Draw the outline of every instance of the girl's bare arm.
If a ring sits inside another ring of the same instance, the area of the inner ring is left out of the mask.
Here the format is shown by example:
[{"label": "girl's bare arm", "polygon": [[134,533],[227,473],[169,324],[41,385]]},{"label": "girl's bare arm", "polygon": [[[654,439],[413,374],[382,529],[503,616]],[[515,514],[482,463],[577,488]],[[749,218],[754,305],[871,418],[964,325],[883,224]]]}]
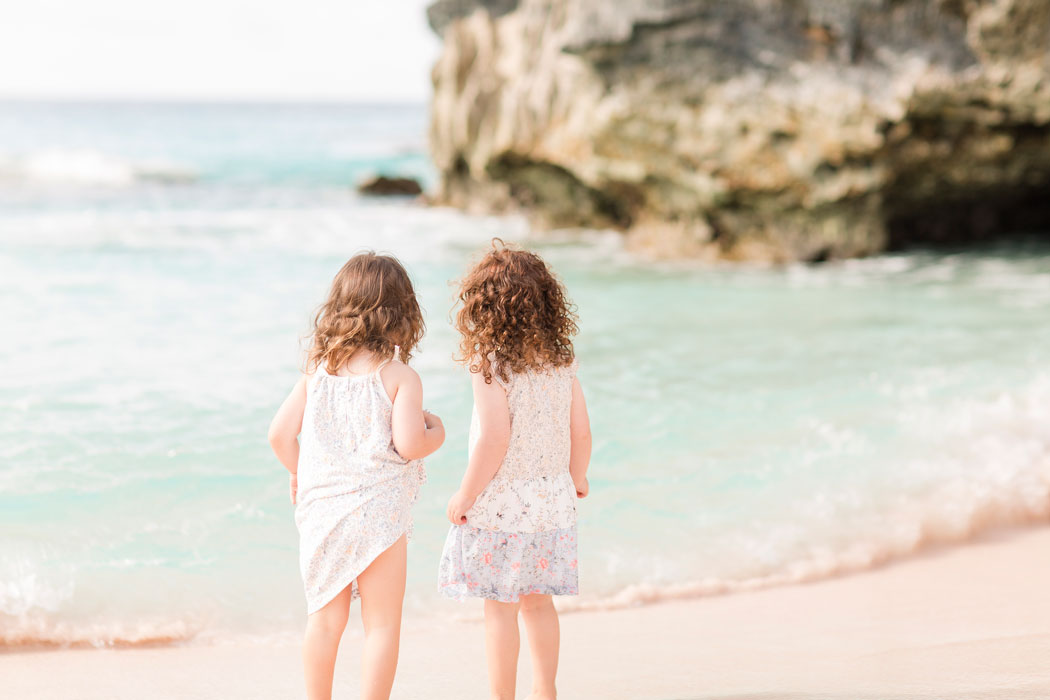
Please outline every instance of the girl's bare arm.
[{"label": "girl's bare arm", "polygon": [[495,380],[487,384],[480,373],[473,373],[472,377],[475,405],[479,417],[480,431],[459,489],[449,502],[447,514],[453,525],[466,523],[466,513],[479,495],[492,479],[502,463],[510,442],[510,414],[506,391]]},{"label": "girl's bare arm", "polygon": [[383,370],[384,387],[389,379],[393,387],[392,436],[395,448],[404,459],[420,459],[433,453],[441,446],[445,438],[445,431],[442,423],[438,417],[422,410],[423,394],[422,383],[417,373],[406,365],[399,363],[392,363]]},{"label": "girl's bare arm", "polygon": [[589,485],[586,475],[591,455],[592,441],[589,418],[582,387],[578,379],[574,378],[572,389],[572,399],[570,417],[570,435],[571,439],[570,462],[570,473],[576,489],[578,497],[583,498],[589,493]]},{"label": "girl's bare arm", "polygon": [[281,405],[271,423],[268,432],[268,440],[276,456],[286,469],[293,475],[297,472],[299,453],[298,436],[301,430],[306,402],[306,383],[307,379],[304,375],[295,385],[290,393]]}]

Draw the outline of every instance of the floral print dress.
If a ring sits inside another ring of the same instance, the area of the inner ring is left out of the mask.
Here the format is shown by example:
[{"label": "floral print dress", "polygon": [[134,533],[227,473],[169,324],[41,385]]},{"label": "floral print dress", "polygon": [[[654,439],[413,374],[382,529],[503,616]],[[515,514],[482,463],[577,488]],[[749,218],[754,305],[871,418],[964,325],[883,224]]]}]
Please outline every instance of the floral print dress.
[{"label": "floral print dress", "polygon": [[[494,377],[506,390],[511,419],[510,444],[498,471],[467,513],[467,524],[452,526],[446,540],[439,568],[439,586],[444,595],[457,599],[477,597],[515,603],[522,594],[574,595],[578,593],[576,509],[575,488],[569,472],[572,387],[577,367],[575,360],[570,366],[512,374],[506,382]],[[480,431],[476,408],[471,423],[470,442],[472,450]]]},{"label": "floral print dress", "polygon": [[356,578],[377,557],[411,529],[411,508],[426,477],[422,460],[405,460],[396,452],[392,439],[392,403],[380,378],[381,367],[369,375],[333,376],[320,369],[308,380],[306,405],[300,439],[298,470],[298,493],[295,519],[300,535],[300,566],[305,589],[308,614],[318,611],[349,585],[354,584],[352,595],[357,597]]}]

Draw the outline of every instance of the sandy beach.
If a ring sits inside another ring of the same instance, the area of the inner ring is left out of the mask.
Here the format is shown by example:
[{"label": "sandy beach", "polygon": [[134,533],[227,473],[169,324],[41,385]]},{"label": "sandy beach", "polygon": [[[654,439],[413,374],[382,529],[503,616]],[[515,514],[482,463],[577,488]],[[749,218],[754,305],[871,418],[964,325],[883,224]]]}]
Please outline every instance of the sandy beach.
[{"label": "sandy beach", "polygon": [[[964,547],[940,549],[867,573],[809,584],[622,610],[564,614],[560,691],[562,698],[743,699],[810,699],[861,700],[999,698],[1010,700],[1050,697],[1050,602],[1050,527],[1001,534]],[[78,650],[11,653],[0,656],[5,698],[100,700],[118,698],[301,698],[298,648],[285,642],[120,650]],[[481,624],[409,619],[405,624],[401,662],[394,693],[395,698],[482,698],[486,697]],[[336,697],[355,698],[361,637],[359,622],[354,620],[344,642],[336,677]],[[519,682],[521,697],[528,695],[527,654]]]}]

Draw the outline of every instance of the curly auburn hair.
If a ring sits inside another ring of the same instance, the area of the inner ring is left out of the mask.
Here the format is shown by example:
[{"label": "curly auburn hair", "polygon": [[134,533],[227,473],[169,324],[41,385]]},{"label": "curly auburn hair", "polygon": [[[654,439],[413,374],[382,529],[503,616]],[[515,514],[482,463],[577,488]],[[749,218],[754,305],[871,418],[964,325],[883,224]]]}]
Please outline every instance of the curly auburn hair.
[{"label": "curly auburn hair", "polygon": [[481,373],[488,384],[496,374],[502,381],[507,381],[509,373],[565,366],[575,359],[571,337],[578,331],[575,307],[567,298],[563,287],[539,256],[527,251],[508,248],[498,239],[493,240],[493,249],[482,258],[461,282],[458,298],[461,305],[454,322],[462,337],[458,359],[467,365],[470,372]]},{"label": "curly auburn hair", "polygon": [[334,374],[347,363],[357,350],[366,349],[385,359],[394,359],[397,349],[403,362],[407,362],[426,329],[423,318],[410,278],[401,263],[395,257],[366,252],[351,257],[335,276],[327,299],[317,312],[313,324],[312,341],[307,360],[307,372],[322,367]]}]

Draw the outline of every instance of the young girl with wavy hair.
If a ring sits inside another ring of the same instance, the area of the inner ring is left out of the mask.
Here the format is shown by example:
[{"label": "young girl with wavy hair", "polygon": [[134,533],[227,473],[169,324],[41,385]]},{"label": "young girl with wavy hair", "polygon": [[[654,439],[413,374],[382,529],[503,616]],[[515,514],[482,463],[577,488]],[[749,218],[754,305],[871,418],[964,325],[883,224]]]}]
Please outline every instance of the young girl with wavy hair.
[{"label": "young girl with wavy hair", "polygon": [[461,357],[471,371],[474,399],[468,466],[459,488],[448,503],[447,514],[452,524],[441,559],[439,579],[442,592],[451,598],[483,597],[491,698],[505,700],[514,698],[519,645],[518,614],[524,619],[532,658],[534,700],[554,700],[559,648],[559,621],[551,596],[578,594],[575,499],[585,497],[589,489],[586,476],[591,448],[589,421],[571,340],[577,329],[574,312],[561,285],[538,255],[497,245],[470,272],[461,284],[456,325],[462,336]]},{"label": "young girl with wavy hair", "polygon": [[352,598],[359,596],[365,633],[361,698],[373,700],[389,698],[398,659],[401,617],[406,578],[406,535],[411,526],[410,509],[425,478],[422,458],[437,450],[445,438],[441,420],[422,409],[422,385],[418,374],[406,364],[425,330],[422,315],[410,280],[403,266],[393,257],[366,253],[352,257],[335,276],[328,298],[316,315],[306,370],[276,414],[269,431],[270,445],[290,474],[290,493],[300,537],[300,566],[305,588],[308,618],[302,651],[308,700],[330,700],[335,661]]}]

